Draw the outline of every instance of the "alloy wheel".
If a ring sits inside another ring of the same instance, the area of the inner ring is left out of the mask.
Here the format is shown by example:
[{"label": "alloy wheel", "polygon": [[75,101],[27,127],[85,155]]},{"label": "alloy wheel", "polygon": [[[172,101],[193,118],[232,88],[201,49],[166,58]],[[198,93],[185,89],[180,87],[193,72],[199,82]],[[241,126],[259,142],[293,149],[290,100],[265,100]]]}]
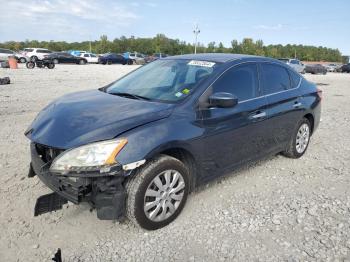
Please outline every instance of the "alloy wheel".
[{"label": "alloy wheel", "polygon": [[309,124],[303,123],[299,128],[296,138],[296,150],[299,154],[303,153],[306,149],[309,141],[310,133],[310,129],[308,125]]}]

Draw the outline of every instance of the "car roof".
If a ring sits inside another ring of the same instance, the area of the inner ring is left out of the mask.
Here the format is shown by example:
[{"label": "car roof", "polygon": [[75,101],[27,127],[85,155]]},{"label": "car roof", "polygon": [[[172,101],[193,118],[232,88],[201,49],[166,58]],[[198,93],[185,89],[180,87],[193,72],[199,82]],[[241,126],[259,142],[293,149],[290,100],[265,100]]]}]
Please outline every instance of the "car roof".
[{"label": "car roof", "polygon": [[259,60],[270,61],[278,61],[278,60],[270,58],[265,57],[257,56],[242,54],[238,54],[218,53],[203,53],[199,54],[190,54],[173,56],[169,56],[163,59],[178,59],[197,60],[201,60],[215,62],[220,63],[224,63],[235,60],[239,60],[253,58],[258,58]]}]

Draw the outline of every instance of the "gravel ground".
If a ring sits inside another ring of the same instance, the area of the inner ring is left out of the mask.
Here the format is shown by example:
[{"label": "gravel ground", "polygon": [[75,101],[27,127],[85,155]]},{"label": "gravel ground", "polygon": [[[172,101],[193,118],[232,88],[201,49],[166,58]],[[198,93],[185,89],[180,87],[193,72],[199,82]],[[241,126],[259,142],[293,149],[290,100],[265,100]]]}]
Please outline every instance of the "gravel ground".
[{"label": "gravel ground", "polygon": [[13,84],[0,87],[0,201],[0,261],[49,261],[59,246],[65,261],[172,261],[176,260],[195,261],[282,261],[339,261],[350,260],[350,103],[350,74],[305,75],[307,79],[317,82],[324,91],[322,122],[312,139],[307,153],[299,161],[278,156],[259,162],[205,186],[192,193],[181,215],[170,225],[157,231],[149,232],[136,227],[127,220],[123,222],[103,221],[97,219],[95,212],[90,212],[87,205],[76,206],[68,204],[63,210],[33,218],[33,209],[37,197],[50,191],[36,178],[27,178],[29,160],[29,141],[22,135],[39,110],[54,99],[68,92],[96,88],[108,83],[137,67],[134,66],[103,66],[99,65],[69,66],[58,65],[54,70],[42,69],[28,70],[22,67],[18,70],[0,69],[0,76],[10,76]]}]

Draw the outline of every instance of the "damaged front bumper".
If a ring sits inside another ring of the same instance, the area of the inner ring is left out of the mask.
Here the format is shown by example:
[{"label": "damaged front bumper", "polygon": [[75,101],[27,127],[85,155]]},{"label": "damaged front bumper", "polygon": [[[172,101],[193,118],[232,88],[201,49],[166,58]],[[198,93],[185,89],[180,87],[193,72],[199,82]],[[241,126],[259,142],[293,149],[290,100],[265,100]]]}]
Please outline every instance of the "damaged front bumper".
[{"label": "damaged front bumper", "polygon": [[[118,219],[124,216],[125,212],[126,192],[123,184],[126,176],[132,171],[126,171],[120,166],[111,174],[90,173],[87,175],[83,173],[79,174],[74,174],[74,176],[66,175],[58,175],[50,172],[49,168],[53,158],[49,161],[45,154],[45,147],[31,142],[31,159],[30,170],[28,176],[31,177],[37,175],[44,184],[54,191],[53,193],[39,197],[36,203],[34,214],[35,216],[61,209],[63,205],[69,201],[75,204],[86,202],[96,209],[98,218],[104,220],[111,220]],[[52,152],[52,148],[47,148],[48,152]]]}]

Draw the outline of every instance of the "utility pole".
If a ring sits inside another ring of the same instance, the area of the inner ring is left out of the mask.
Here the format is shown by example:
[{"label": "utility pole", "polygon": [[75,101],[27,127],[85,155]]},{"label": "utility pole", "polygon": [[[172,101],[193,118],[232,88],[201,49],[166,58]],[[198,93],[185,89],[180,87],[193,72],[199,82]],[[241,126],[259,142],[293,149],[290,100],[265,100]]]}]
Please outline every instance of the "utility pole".
[{"label": "utility pole", "polygon": [[197,39],[198,35],[200,32],[199,27],[198,29],[198,24],[196,24],[195,29],[194,28],[193,32],[195,36],[195,47],[194,52],[196,55],[197,43]]}]

